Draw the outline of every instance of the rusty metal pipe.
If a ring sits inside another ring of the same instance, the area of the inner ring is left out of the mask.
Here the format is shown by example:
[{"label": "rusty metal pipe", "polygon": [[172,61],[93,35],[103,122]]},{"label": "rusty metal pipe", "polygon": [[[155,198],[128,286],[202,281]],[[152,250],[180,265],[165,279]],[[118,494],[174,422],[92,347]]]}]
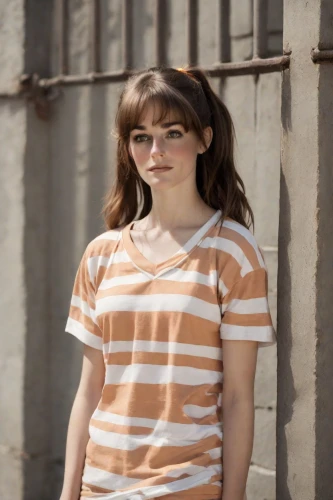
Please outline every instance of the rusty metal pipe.
[{"label": "rusty metal pipe", "polygon": [[311,58],[314,63],[333,63],[333,50],[321,49],[315,48],[317,49],[312,49],[311,54]]},{"label": "rusty metal pipe", "polygon": [[[239,62],[222,63],[207,67],[201,66],[200,68],[210,76],[215,77],[220,77],[267,73],[280,72],[289,67],[290,59],[288,55],[266,59],[255,59],[247,61]],[[86,75],[61,75],[54,78],[46,79],[40,79],[38,83],[39,87],[48,88],[54,86],[83,85],[97,83],[125,81],[130,76],[137,71],[132,70],[122,70],[103,73],[93,73]]]}]

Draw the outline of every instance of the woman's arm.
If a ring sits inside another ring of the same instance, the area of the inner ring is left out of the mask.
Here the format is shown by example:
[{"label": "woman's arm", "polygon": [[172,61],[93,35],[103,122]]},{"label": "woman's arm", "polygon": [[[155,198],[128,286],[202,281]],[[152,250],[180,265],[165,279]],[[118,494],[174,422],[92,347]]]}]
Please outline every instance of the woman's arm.
[{"label": "woman's arm", "polygon": [[223,354],[224,376],[222,400],[223,424],[223,493],[222,500],[243,500],[245,494],[247,477],[252,453],[254,429],[254,385],[257,357],[258,343],[253,341],[232,340],[223,340],[222,352]]},{"label": "woman's arm", "polygon": [[105,370],[103,356],[101,351],[85,345],[80,383],[78,389],[73,405],[69,422],[67,437],[64,482],[60,500],[78,500],[80,495],[81,483],[86,447],[89,438],[88,429],[90,419],[100,399],[105,377]]}]

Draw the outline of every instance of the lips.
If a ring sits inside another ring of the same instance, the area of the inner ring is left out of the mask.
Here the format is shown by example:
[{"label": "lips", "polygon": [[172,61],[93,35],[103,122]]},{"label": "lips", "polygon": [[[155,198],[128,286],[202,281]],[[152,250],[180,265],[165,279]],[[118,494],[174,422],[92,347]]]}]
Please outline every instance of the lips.
[{"label": "lips", "polygon": [[154,166],[148,169],[148,171],[165,171],[170,170],[173,168],[166,165],[160,165],[158,166]]}]

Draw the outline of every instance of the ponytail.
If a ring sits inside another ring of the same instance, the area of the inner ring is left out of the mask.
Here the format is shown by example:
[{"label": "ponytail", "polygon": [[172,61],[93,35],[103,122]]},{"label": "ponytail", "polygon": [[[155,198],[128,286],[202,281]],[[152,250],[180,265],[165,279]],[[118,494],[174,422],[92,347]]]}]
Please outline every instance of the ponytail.
[{"label": "ponytail", "polygon": [[201,70],[189,68],[185,70],[189,77],[193,78],[200,84],[208,104],[210,111],[210,125],[213,130],[213,138],[209,148],[199,159],[200,166],[197,167],[198,185],[203,185],[202,196],[207,203],[215,208],[220,208],[223,215],[221,222],[222,224],[225,217],[230,217],[249,229],[252,224],[254,231],[254,215],[249,203],[245,195],[245,187],[243,182],[236,169],[234,161],[234,154],[235,132],[231,116],[226,106],[213,90],[205,75]]}]

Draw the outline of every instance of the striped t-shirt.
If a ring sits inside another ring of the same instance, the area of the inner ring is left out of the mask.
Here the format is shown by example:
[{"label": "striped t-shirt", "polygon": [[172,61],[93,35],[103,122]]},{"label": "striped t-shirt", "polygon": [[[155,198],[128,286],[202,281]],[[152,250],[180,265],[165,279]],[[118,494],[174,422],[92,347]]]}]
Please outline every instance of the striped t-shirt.
[{"label": "striped t-shirt", "polygon": [[87,247],[77,272],[66,330],[90,346],[103,351],[105,366],[105,382],[100,400],[91,418],[82,483],[81,497],[92,497],[104,500],[139,500],[158,497],[173,500],[191,499],[196,500],[220,499],[222,492],[222,433],[221,410],[223,384],[222,339],[257,340],[261,346],[274,344],[275,338],[267,297],[267,271],[260,248],[251,232],[243,226],[229,218],[220,224],[221,211],[217,211],[179,251],[162,263],[156,265],[147,260],[138,250],[131,239],[131,223],[121,230],[110,230],[94,239]]}]

